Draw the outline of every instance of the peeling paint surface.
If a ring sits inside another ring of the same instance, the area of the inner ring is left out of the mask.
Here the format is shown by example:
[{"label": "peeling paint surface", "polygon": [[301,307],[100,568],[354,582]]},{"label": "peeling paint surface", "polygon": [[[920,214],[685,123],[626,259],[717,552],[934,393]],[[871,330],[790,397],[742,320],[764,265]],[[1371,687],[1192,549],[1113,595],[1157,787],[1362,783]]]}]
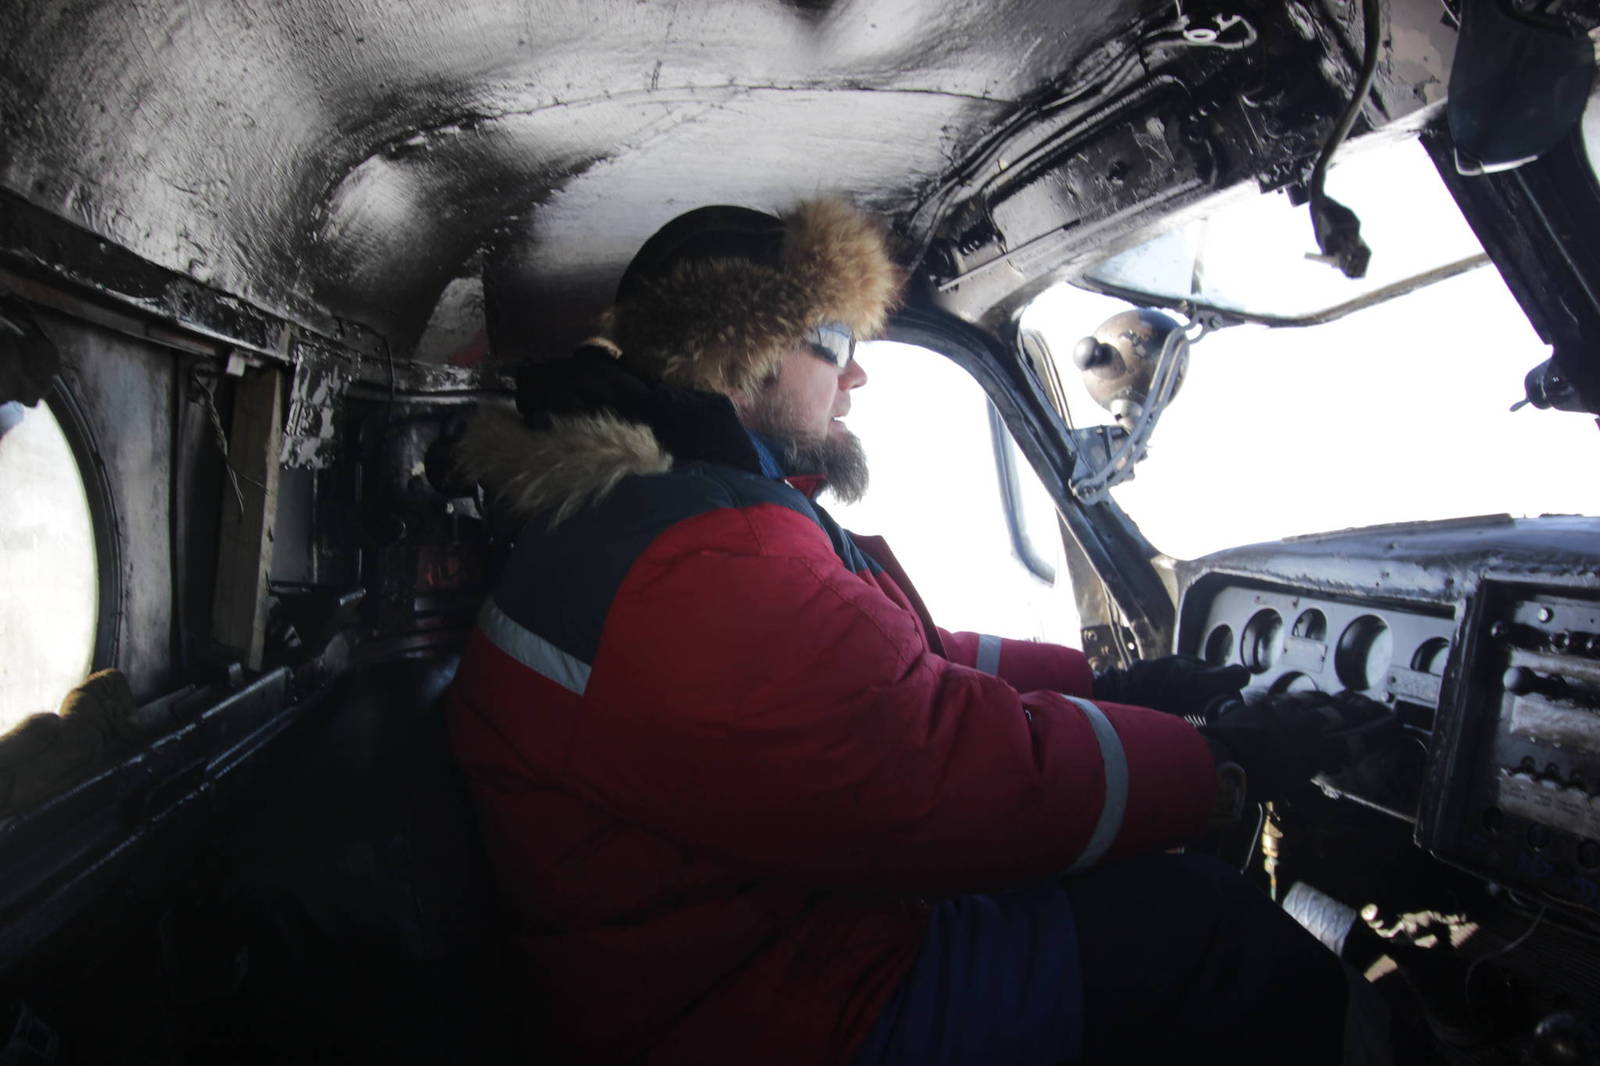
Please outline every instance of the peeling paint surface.
[{"label": "peeling paint surface", "polygon": [[375,328],[401,357],[412,353],[443,290],[482,260],[490,289],[516,294],[542,344],[565,345],[606,302],[629,253],[664,219],[707,201],[776,207],[817,192],[841,192],[898,218],[910,214],[921,192],[999,120],[1095,44],[1164,5],[1150,0],[1005,0],[839,0],[827,2],[492,0],[458,8],[374,0],[318,0],[296,4],[19,0],[0,9],[0,186],[149,260],[289,318],[316,309]]},{"label": "peeling paint surface", "polygon": [[303,343],[296,347],[288,410],[281,445],[281,463],[288,468],[323,469],[330,465],[335,457],[337,441],[335,419],[353,375],[353,368],[349,360],[336,353]]}]

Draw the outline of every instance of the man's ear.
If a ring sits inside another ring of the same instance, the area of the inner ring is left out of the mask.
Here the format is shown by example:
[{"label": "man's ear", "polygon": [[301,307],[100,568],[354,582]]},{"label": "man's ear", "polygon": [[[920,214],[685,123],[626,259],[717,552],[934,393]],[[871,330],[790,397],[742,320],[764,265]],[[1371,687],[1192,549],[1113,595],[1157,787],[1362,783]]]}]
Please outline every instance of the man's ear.
[{"label": "man's ear", "polygon": [[746,419],[756,407],[762,394],[777,385],[781,374],[781,364],[775,367],[758,382],[751,387],[728,394],[742,420]]}]

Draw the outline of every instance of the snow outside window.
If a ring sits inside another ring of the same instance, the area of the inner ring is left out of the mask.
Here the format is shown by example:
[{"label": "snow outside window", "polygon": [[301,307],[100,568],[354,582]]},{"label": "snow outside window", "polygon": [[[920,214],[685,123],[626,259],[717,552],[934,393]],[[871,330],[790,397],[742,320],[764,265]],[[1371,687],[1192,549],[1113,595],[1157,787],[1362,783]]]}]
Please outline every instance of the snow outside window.
[{"label": "snow outside window", "polygon": [[0,735],[34,713],[56,711],[63,696],[85,678],[92,666],[98,609],[97,565],[93,529],[84,483],[63,431],[45,402],[31,408],[12,402],[0,404]]}]

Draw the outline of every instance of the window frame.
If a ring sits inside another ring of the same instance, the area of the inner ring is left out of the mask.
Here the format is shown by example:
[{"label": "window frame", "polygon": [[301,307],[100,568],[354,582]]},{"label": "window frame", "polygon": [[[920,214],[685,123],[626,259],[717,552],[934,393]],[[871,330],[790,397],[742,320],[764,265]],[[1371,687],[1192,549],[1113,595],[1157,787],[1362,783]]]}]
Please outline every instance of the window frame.
[{"label": "window frame", "polygon": [[1075,462],[1066,426],[1023,351],[1015,316],[1000,323],[1003,337],[930,304],[926,293],[914,293],[908,304],[891,317],[884,339],[917,345],[947,357],[971,374],[991,399],[1025,459],[1032,465],[1060,514],[1065,558],[1083,629],[1086,652],[1095,627],[1108,625],[1107,616],[1114,614],[1120,627],[1128,632],[1142,657],[1166,654],[1173,645],[1177,620],[1175,596],[1154,563],[1160,554],[1111,498],[1086,506],[1072,496],[1068,484]]},{"label": "window frame", "polygon": [[115,503],[115,493],[92,427],[82,405],[58,373],[40,404],[46,405],[65,438],[83,484],[91,522],[96,565],[97,602],[94,647],[91,659],[91,673],[116,665],[121,638],[123,582],[120,520]]},{"label": "window frame", "polygon": [[990,397],[986,405],[992,446],[1002,498],[1002,509],[1014,552],[1031,575],[1052,588],[1057,580],[1057,569],[1041,552],[1029,532],[1023,512],[1021,479],[1013,455],[1014,443],[995,403]]}]

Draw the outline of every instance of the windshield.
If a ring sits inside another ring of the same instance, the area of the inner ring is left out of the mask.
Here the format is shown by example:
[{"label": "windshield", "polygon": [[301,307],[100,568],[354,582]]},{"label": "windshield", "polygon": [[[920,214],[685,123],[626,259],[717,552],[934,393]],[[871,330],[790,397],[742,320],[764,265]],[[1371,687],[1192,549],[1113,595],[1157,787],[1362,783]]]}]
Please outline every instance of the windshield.
[{"label": "windshield", "polygon": [[1366,276],[1353,280],[1319,259],[1306,205],[1293,205],[1285,191],[1260,194],[1252,183],[1203,202],[1189,216],[1158,235],[1094,264],[1085,278],[1095,288],[1169,302],[1184,301],[1275,321],[1329,319],[1418,282],[1487,265],[1488,259],[1452,201],[1425,150],[1414,138],[1372,140],[1346,148],[1328,174],[1329,194],[1358,211],[1362,237],[1374,251]]},{"label": "windshield", "polygon": [[[858,355],[868,376],[867,386],[855,391],[848,423],[862,441],[871,469],[871,484],[865,498],[853,504],[827,500],[828,511],[852,532],[885,536],[937,622],[949,629],[979,631],[1077,645],[1079,620],[1060,555],[1062,545],[1054,504],[1008,433],[990,416],[991,403],[976,379],[945,356],[913,345],[885,341],[862,344]],[[1003,449],[1018,476],[1016,520],[1040,557],[1034,571],[1020,558],[1007,527],[1006,498],[997,452]]]},{"label": "windshield", "polygon": [[[1134,478],[1111,492],[1157,548],[1175,558],[1192,558],[1230,546],[1357,526],[1486,514],[1600,513],[1600,432],[1592,415],[1508,408],[1523,395],[1522,376],[1549,355],[1494,269],[1472,271],[1323,325],[1303,328],[1235,327],[1211,333],[1194,346],[1184,383],[1162,418]],[[1063,285],[1039,295],[1021,323],[1044,334],[1065,385],[1070,417],[1077,426],[1111,422],[1110,415],[1091,400],[1071,359],[1074,342],[1128,303]]]}]

